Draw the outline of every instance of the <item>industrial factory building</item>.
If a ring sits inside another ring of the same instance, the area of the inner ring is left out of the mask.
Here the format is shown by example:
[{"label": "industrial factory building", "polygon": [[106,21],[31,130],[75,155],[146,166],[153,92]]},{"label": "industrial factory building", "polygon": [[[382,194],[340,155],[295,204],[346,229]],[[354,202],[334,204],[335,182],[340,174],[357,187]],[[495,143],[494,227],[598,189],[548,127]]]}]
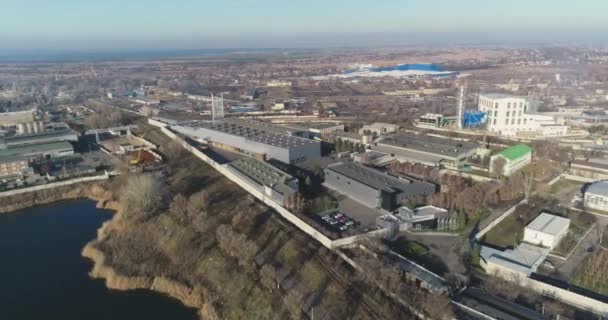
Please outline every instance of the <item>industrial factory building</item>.
[{"label": "industrial factory building", "polygon": [[74,154],[73,146],[68,142],[61,141],[57,142],[40,143],[30,144],[25,144],[16,146],[12,146],[8,148],[0,148],[0,160],[5,158],[22,157],[27,159],[46,158],[55,158],[72,155]]},{"label": "industrial factory building", "polygon": [[422,134],[403,133],[398,135],[382,139],[372,144],[372,149],[374,150],[392,155],[398,160],[402,162],[409,162],[420,163],[432,166],[442,165],[451,168],[461,168],[470,158],[476,154],[479,147],[477,143],[448,139],[439,138]]},{"label": "industrial factory building", "polygon": [[318,122],[304,122],[306,123],[288,124],[287,127],[297,131],[304,132],[308,132],[308,138],[315,139],[321,138],[323,136],[339,132],[344,132],[344,125],[339,123],[325,122],[324,123]]},{"label": "industrial factory building", "polygon": [[321,143],[301,137],[291,129],[253,121],[222,120],[213,122],[205,121],[198,121],[170,126],[173,130],[199,141],[204,141],[245,154],[261,158],[274,159],[291,164],[296,164],[311,159],[321,158]]},{"label": "industrial factory building", "polygon": [[228,169],[249,183],[253,187],[257,189],[275,201],[289,208],[287,199],[291,196],[295,195],[299,190],[299,184],[298,179],[278,169],[267,163],[249,157],[245,157],[232,162],[227,165]]},{"label": "industrial factory building", "polygon": [[36,144],[57,142],[68,141],[77,141],[78,139],[77,133],[70,129],[57,129],[57,130],[32,133],[21,134],[10,136],[0,138],[0,149],[4,149],[27,144]]},{"label": "industrial factory building", "polygon": [[528,103],[526,98],[503,94],[493,93],[479,95],[478,110],[486,114],[486,131],[495,132],[505,136],[528,135],[551,136],[562,136],[568,134],[568,129],[563,118],[532,112],[532,110],[528,110]]},{"label": "industrial factory building", "polygon": [[395,210],[406,202],[409,198],[417,196],[426,196],[436,193],[436,186],[430,183],[410,179],[400,178],[375,170],[359,164],[339,162],[328,166],[324,170],[325,180],[324,185],[329,188],[350,198],[370,208],[380,208],[389,211]]},{"label": "industrial factory building", "polygon": [[22,123],[29,123],[34,121],[34,110],[25,110],[27,111],[22,111],[10,112],[0,113],[0,126],[7,126],[16,125]]}]

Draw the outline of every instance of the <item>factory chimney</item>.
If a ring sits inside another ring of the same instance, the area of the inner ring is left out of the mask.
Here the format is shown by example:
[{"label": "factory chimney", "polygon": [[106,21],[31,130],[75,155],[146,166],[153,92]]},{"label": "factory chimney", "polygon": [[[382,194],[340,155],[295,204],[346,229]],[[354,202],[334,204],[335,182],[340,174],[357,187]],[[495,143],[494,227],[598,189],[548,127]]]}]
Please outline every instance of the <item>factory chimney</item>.
[{"label": "factory chimney", "polygon": [[463,116],[464,110],[465,90],[465,86],[461,84],[460,89],[460,95],[458,101],[458,122],[457,124],[459,129],[463,129]]}]

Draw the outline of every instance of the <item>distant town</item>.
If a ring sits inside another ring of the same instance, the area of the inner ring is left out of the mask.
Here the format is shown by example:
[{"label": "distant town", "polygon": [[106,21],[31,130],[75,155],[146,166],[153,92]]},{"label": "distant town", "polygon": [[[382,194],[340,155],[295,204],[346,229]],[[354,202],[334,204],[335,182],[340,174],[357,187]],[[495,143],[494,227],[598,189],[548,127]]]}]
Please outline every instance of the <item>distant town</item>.
[{"label": "distant town", "polygon": [[[235,270],[253,280],[260,296],[279,304],[289,317],[316,319],[602,319],[608,316],[608,112],[608,51],[574,47],[419,50],[419,49],[339,50],[335,52],[269,52],[205,58],[80,63],[0,64],[0,199],[84,183],[102,183],[146,177],[165,184],[169,194],[158,198],[157,230],[176,235],[196,223],[185,223],[178,208],[195,192],[208,192],[221,179],[243,194],[230,199],[231,194],[205,194],[205,215],[200,215],[214,243],[185,242],[207,263],[195,266],[209,268],[205,255],[236,258]],[[176,271],[162,275],[186,281],[190,287],[207,286],[218,298],[218,319],[229,318],[228,295],[207,278],[189,278]],[[272,216],[283,237],[275,241],[265,222]],[[130,269],[124,273],[153,275],[156,269]],[[181,189],[174,181],[189,181]],[[349,310],[354,300],[360,308]]]}]

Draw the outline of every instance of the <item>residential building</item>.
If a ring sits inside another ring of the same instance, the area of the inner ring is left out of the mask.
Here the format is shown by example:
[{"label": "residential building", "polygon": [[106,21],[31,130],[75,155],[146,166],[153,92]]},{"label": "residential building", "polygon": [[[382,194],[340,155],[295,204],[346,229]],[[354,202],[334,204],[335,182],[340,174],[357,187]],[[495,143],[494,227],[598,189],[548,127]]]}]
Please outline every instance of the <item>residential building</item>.
[{"label": "residential building", "polygon": [[528,103],[527,98],[503,94],[489,93],[479,95],[478,109],[486,114],[486,130],[506,136],[527,135],[554,136],[562,136],[568,134],[568,126],[566,126],[564,118],[551,115],[546,115],[528,110]]},{"label": "residential building", "polygon": [[603,181],[599,181],[592,184],[587,188],[584,194],[584,206],[587,208],[608,212],[608,179]]},{"label": "residential building", "polygon": [[317,141],[300,137],[291,129],[255,121],[226,120],[219,121],[197,121],[170,126],[173,130],[200,141],[204,141],[233,151],[262,158],[275,159],[290,164],[296,164],[311,159],[321,158],[321,144]]},{"label": "residential building", "polygon": [[554,249],[568,232],[570,224],[570,219],[543,212],[525,227],[523,241],[532,244],[551,249]]},{"label": "residential building", "polygon": [[458,169],[465,165],[471,157],[477,154],[479,146],[477,143],[436,137],[422,134],[402,133],[391,137],[381,139],[373,143],[371,149],[389,154],[395,157],[401,162],[411,162],[420,163],[431,166],[436,166],[441,165],[450,168]]},{"label": "residential building", "polygon": [[370,208],[392,211],[403,205],[412,197],[430,195],[436,193],[436,185],[429,183],[401,177],[396,177],[380,171],[358,164],[350,162],[345,163],[339,162],[330,165],[324,169],[325,180],[324,185],[330,189],[345,195],[353,200],[358,202]]},{"label": "residential building", "polygon": [[265,162],[248,157],[244,157],[228,164],[226,167],[242,178],[267,196],[279,203],[289,208],[288,199],[299,191],[299,184],[298,179]]},{"label": "residential building", "polygon": [[490,162],[490,172],[494,172],[499,169],[499,162],[502,167],[501,170],[502,170],[501,174],[505,176],[509,176],[513,173],[531,163],[532,159],[532,148],[527,145],[523,144],[517,144],[519,145],[512,146],[501,151],[495,155],[492,156]]},{"label": "residential building", "polygon": [[376,123],[365,125],[359,130],[359,135],[371,134],[379,136],[380,135],[384,135],[398,132],[400,128],[400,126],[393,124],[382,123],[376,122]]}]

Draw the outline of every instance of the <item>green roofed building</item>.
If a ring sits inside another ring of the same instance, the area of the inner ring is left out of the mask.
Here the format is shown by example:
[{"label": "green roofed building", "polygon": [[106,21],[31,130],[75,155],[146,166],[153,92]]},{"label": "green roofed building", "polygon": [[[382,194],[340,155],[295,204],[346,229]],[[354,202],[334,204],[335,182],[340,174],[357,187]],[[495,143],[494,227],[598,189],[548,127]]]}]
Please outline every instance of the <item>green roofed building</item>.
[{"label": "green roofed building", "polygon": [[505,149],[496,154],[491,157],[490,166],[490,171],[495,172],[502,167],[502,175],[508,176],[520,169],[531,163],[533,150],[530,146],[523,144],[518,144]]}]

